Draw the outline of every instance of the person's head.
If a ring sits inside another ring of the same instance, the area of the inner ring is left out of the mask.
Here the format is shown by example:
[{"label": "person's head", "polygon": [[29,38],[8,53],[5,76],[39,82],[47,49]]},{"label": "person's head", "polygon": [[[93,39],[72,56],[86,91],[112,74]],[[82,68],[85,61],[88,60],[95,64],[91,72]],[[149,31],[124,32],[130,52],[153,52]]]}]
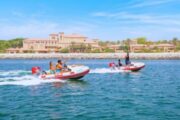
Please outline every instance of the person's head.
[{"label": "person's head", "polygon": [[61,64],[63,62],[61,60],[57,60],[59,61],[57,62]]},{"label": "person's head", "polygon": [[49,64],[51,67],[53,65],[52,61],[50,61]]},{"label": "person's head", "polygon": [[120,61],[122,60],[118,59],[119,62],[122,62]]}]

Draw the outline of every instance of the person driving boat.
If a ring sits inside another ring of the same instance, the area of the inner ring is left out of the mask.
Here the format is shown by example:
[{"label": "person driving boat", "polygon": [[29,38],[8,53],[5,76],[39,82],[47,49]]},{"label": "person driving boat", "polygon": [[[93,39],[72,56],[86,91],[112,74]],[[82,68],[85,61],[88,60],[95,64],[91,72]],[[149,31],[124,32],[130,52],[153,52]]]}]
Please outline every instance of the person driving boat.
[{"label": "person driving boat", "polygon": [[131,64],[129,56],[129,52],[127,52],[127,54],[125,58],[125,65],[130,65]]},{"label": "person driving boat", "polygon": [[116,66],[120,67],[123,66],[120,59],[118,59],[118,65]]}]

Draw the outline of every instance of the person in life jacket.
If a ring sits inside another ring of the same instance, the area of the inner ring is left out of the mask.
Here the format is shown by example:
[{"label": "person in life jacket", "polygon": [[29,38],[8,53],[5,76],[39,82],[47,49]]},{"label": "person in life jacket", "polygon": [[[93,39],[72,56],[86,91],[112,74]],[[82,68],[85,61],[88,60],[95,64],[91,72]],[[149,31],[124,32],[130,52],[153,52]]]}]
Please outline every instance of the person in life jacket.
[{"label": "person in life jacket", "polygon": [[118,59],[118,67],[121,67],[122,65],[121,61],[122,60]]},{"label": "person in life jacket", "polygon": [[60,73],[63,69],[63,64],[61,60],[58,60],[56,66],[56,73]]},{"label": "person in life jacket", "polygon": [[67,72],[72,70],[70,68],[69,69],[66,63],[64,63],[63,67],[63,71]]},{"label": "person in life jacket", "polygon": [[49,70],[50,74],[55,74],[56,73],[56,69],[51,61],[50,60],[49,66]]},{"label": "person in life jacket", "polygon": [[129,56],[129,52],[127,52],[127,54],[125,58],[125,65],[130,65],[131,64]]}]

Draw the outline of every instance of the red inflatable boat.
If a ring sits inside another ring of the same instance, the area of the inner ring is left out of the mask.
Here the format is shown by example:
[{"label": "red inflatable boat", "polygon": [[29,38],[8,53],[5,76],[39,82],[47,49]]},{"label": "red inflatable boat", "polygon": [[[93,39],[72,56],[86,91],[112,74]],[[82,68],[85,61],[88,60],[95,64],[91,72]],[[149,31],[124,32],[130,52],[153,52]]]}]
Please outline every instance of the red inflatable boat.
[{"label": "red inflatable boat", "polygon": [[145,67],[145,64],[143,63],[132,63],[131,65],[119,67],[123,70],[135,71],[133,72],[138,71]]},{"label": "red inflatable boat", "polygon": [[39,74],[39,78],[46,79],[59,79],[63,80],[68,79],[79,79],[83,77],[88,74],[90,70],[89,67],[82,65],[70,65],[67,67],[71,70],[70,71],[62,72],[54,74],[50,74],[50,72],[49,71],[43,72],[41,73],[40,67],[33,67],[32,70],[32,74]]},{"label": "red inflatable boat", "polygon": [[126,71],[130,71],[135,72],[140,70],[145,67],[145,64],[140,62],[135,63],[137,62],[133,63],[130,64],[132,65],[127,65],[119,67],[118,67],[113,63],[112,62],[110,68],[113,70],[118,70],[122,71],[122,70]]}]

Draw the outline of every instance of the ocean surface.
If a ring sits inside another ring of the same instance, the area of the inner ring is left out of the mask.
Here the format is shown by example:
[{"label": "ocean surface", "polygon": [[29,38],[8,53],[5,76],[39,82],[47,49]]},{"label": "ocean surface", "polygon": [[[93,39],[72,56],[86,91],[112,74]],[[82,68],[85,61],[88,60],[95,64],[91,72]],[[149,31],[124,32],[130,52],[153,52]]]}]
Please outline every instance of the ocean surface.
[{"label": "ocean surface", "polygon": [[31,75],[31,67],[35,66],[39,66],[44,69],[48,69],[49,61],[57,62],[57,59],[23,60],[18,60],[14,59],[10,60],[4,59],[6,60],[0,60],[0,120],[77,120],[180,120],[180,60],[134,60],[137,62],[144,62],[147,66],[139,72],[120,72],[108,70],[108,63],[117,60],[109,59],[72,60],[68,60],[66,64],[83,64],[89,66],[91,70],[90,73],[81,80],[68,81],[58,80],[43,80]]}]

